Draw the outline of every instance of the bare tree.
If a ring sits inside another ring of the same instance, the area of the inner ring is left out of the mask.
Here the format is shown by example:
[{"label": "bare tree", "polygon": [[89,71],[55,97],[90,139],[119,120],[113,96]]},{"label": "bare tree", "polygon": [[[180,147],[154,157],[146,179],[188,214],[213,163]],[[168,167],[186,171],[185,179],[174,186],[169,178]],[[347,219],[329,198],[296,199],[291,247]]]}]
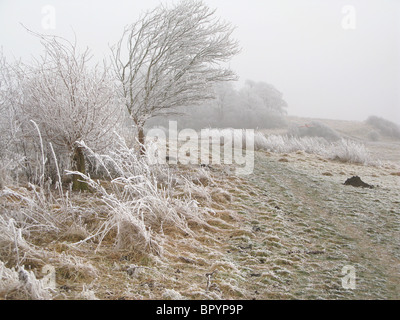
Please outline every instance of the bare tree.
[{"label": "bare tree", "polygon": [[9,137],[6,138],[6,131],[5,133],[7,117],[5,116],[7,113],[7,97],[6,90],[8,74],[8,69],[6,64],[6,60],[4,56],[2,51],[0,49],[0,113],[2,116],[0,119],[0,136],[2,137],[0,140],[0,158],[5,149],[4,146],[6,144],[5,140]]},{"label": "bare tree", "polygon": [[0,115],[1,113],[0,122],[0,161],[5,155],[10,156],[10,149],[15,149],[14,144],[19,128],[19,127],[16,121],[16,112],[12,97],[15,97],[18,93],[15,83],[11,67],[8,63],[2,51],[0,49]]},{"label": "bare tree", "polygon": [[[59,37],[34,34],[40,38],[45,50],[43,56],[30,65],[21,65],[13,70],[18,80],[20,96],[15,98],[15,102],[19,105],[21,116],[21,121],[33,120],[38,126],[44,138],[60,150],[69,154],[72,162],[72,170],[85,173],[85,156],[79,142],[83,141],[94,149],[101,149],[109,143],[108,134],[118,120],[119,113],[115,99],[113,82],[107,71],[107,65],[89,67],[90,54],[88,50],[81,53],[77,51],[77,45]],[[79,175],[73,175],[73,190],[82,190],[87,188],[86,184],[78,181]]]},{"label": "bare tree", "polygon": [[220,66],[239,52],[238,43],[232,39],[233,27],[215,16],[215,10],[211,10],[201,1],[188,0],[169,7],[161,5],[152,11],[145,14],[140,20],[126,28],[120,41],[112,48],[114,66],[120,85],[121,95],[124,99],[125,105],[138,130],[138,139],[143,151],[144,138],[143,127],[148,119],[161,114],[173,113],[175,108],[187,105],[193,105],[214,97],[212,88],[215,82],[236,80],[235,74],[227,68]]}]

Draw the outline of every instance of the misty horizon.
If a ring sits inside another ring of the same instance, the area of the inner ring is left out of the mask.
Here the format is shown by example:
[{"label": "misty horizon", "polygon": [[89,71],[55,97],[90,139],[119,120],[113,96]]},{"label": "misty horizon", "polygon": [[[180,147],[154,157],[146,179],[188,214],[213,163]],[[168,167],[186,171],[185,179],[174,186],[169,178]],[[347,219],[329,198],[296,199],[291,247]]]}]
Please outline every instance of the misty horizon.
[{"label": "misty horizon", "polygon": [[[233,36],[239,41],[242,51],[228,65],[239,77],[237,89],[249,80],[269,83],[283,93],[283,97],[288,104],[288,116],[364,121],[368,116],[375,115],[400,123],[400,3],[394,0],[338,1],[328,3],[314,0],[291,1],[235,1],[207,0],[207,4],[225,20],[236,26]],[[161,1],[115,1],[111,3],[106,1],[64,2],[54,0],[33,2],[23,1],[2,1],[0,5],[1,27],[0,44],[6,57],[10,60],[14,58],[26,60],[41,53],[40,43],[23,28],[22,24],[33,31],[58,35],[73,41],[75,32],[79,47],[89,47],[97,60],[108,57],[110,53],[109,46],[117,42],[125,25],[135,22],[143,11],[151,9]],[[42,25],[45,14],[41,11],[45,5],[55,6],[55,29],[45,30]],[[354,11],[348,11],[349,5]],[[347,29],[345,23],[351,23]]]}]

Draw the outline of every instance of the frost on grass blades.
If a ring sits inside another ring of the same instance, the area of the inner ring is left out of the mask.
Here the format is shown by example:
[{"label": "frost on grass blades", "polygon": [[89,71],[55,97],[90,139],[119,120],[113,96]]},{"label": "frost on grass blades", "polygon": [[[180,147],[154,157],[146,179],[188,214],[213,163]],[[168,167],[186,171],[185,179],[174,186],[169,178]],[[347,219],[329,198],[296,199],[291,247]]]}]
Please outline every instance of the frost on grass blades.
[{"label": "frost on grass blades", "polygon": [[290,153],[299,151],[303,151],[307,153],[321,155],[327,159],[341,161],[339,162],[369,165],[376,164],[376,161],[373,161],[369,152],[364,144],[344,138],[334,142],[330,142],[321,137],[296,137],[284,135],[265,135],[258,131],[255,136],[255,150],[262,150],[279,153]]},{"label": "frost on grass blades", "polygon": [[184,129],[178,132],[176,121],[169,121],[168,139],[164,130],[157,128],[149,130],[146,140],[150,141],[150,147],[147,151],[147,156],[150,164],[179,164],[188,165],[188,164],[205,166],[210,164],[219,165],[238,165],[235,172],[238,175],[248,175],[252,173],[254,168],[254,130],[222,129],[204,129],[199,133],[192,129]]},{"label": "frost on grass blades", "polygon": [[[243,85],[236,86],[237,74],[230,69],[231,59],[240,52],[233,25],[219,16],[201,0],[183,0],[172,3],[163,3],[145,12],[120,31],[119,37],[100,40],[112,45],[102,62],[95,47],[87,48],[79,41],[79,25],[73,27],[78,37],[53,35],[58,29],[59,7],[39,5],[36,26],[46,31],[44,35],[25,27],[26,35],[41,43],[39,54],[27,38],[24,55],[33,58],[8,60],[13,49],[4,43],[0,58],[0,299],[209,300],[260,299],[390,299],[399,297],[399,194],[399,125],[375,116],[363,122],[353,121],[296,117],[294,110],[307,102],[290,95],[290,85],[321,112],[333,105],[337,116],[342,105],[358,105],[344,93],[360,92],[348,89],[338,94],[336,82],[319,81],[315,87],[294,81],[302,77],[282,71],[289,69],[269,54],[294,41],[283,41],[278,34],[279,45],[260,40],[266,33],[254,38],[268,46],[265,52],[258,51],[260,59],[237,59],[255,64],[253,69],[271,78],[244,81]],[[243,310],[219,303],[196,309],[161,309],[159,313],[184,315],[238,313]],[[371,102],[380,106],[390,105],[386,90],[364,90],[363,103]],[[342,25],[349,37],[355,25],[355,9],[344,7]],[[344,181],[355,175],[375,188],[353,188]],[[270,72],[280,73],[285,94],[268,81],[275,78]],[[308,55],[306,61],[317,62],[321,75],[331,75],[321,64],[332,59],[314,59]],[[307,75],[316,73],[315,66],[305,66]],[[123,6],[148,5],[138,1],[131,1]],[[370,99],[370,95],[383,93],[385,99]],[[268,61],[277,67],[261,72]],[[102,35],[103,24],[92,26]],[[332,13],[339,17],[340,3]],[[105,28],[114,27],[108,18]],[[93,10],[96,15],[108,10]],[[351,77],[351,84],[359,84]]]}]

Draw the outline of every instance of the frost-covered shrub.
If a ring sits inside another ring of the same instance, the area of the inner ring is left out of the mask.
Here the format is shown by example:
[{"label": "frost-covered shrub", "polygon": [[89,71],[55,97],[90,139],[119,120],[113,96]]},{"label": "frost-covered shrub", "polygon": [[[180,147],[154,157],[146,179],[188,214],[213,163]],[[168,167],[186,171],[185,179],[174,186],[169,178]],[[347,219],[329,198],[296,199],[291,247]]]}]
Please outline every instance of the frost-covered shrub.
[{"label": "frost-covered shrub", "polygon": [[264,150],[272,152],[285,153],[289,153],[299,151],[304,151],[308,153],[322,153],[326,148],[329,144],[325,139],[316,137],[301,137],[303,138],[292,137],[285,135],[271,135],[265,136],[257,131],[255,138],[255,150]]},{"label": "frost-covered shrub", "polygon": [[255,138],[255,150],[263,150],[271,152],[284,153],[290,153],[298,151],[303,151],[312,154],[317,154],[329,159],[352,163],[369,164],[371,163],[371,157],[368,151],[364,145],[344,138],[334,142],[328,142],[326,139],[317,137],[303,137],[299,138],[291,136],[271,135],[265,136],[259,132],[257,132]]},{"label": "frost-covered shrub", "polygon": [[204,103],[200,106],[187,106],[178,108],[174,111],[180,115],[170,115],[164,114],[148,121],[148,127],[153,127],[158,125],[168,127],[168,121],[173,120],[178,122],[178,129],[191,128],[197,130],[210,127],[215,128],[233,128],[240,129],[273,128],[287,128],[286,110],[287,104],[283,98],[283,94],[269,84],[261,82],[246,81],[245,86],[237,90],[233,87],[232,83],[228,83],[218,84],[215,88],[215,99]]},{"label": "frost-covered shrub", "polygon": [[316,121],[312,121],[309,125],[301,126],[302,127],[296,126],[292,126],[288,131],[288,136],[299,137],[319,137],[324,138],[329,141],[336,141],[340,139],[340,135],[336,131],[324,124],[320,122]]},{"label": "frost-covered shrub", "polygon": [[338,143],[330,145],[327,149],[325,154],[327,158],[334,160],[338,160],[343,162],[363,164],[368,164],[372,161],[369,153],[364,145],[350,140],[345,139],[341,139]]},{"label": "frost-covered shrub", "polygon": [[385,119],[375,116],[370,116],[366,121],[366,123],[372,126],[378,130],[382,134],[393,138],[400,139],[400,126],[395,123]]}]

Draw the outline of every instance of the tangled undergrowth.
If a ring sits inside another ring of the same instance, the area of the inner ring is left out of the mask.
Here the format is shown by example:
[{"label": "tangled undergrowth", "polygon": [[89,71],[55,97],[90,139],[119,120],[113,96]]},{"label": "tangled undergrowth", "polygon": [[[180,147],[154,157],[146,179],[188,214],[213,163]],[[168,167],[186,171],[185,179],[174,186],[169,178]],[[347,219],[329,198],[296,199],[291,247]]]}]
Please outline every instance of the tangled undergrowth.
[{"label": "tangled undergrowth", "polygon": [[[229,201],[229,195],[215,184],[208,169],[200,166],[189,166],[149,165],[144,158],[138,157],[136,151],[129,148],[121,138],[118,150],[105,155],[95,154],[82,141],[81,145],[96,161],[98,170],[102,172],[103,179],[93,179],[89,176],[76,172],[66,172],[70,175],[77,174],[90,186],[90,192],[82,193],[73,192],[62,187],[62,180],[60,176],[55,185],[44,182],[39,185],[28,184],[24,186],[6,186],[1,190],[0,197],[1,212],[0,219],[0,297],[7,299],[70,299],[95,297],[87,286],[94,281],[105,281],[105,277],[100,277],[109,266],[103,263],[109,256],[112,262],[116,256],[130,264],[124,267],[131,275],[148,268],[148,264],[165,264],[171,252],[169,246],[170,239],[181,238],[193,241],[196,231],[205,229],[218,231],[208,223],[213,219],[217,221],[213,202]],[[49,283],[50,276],[56,277],[54,281]]]}]

